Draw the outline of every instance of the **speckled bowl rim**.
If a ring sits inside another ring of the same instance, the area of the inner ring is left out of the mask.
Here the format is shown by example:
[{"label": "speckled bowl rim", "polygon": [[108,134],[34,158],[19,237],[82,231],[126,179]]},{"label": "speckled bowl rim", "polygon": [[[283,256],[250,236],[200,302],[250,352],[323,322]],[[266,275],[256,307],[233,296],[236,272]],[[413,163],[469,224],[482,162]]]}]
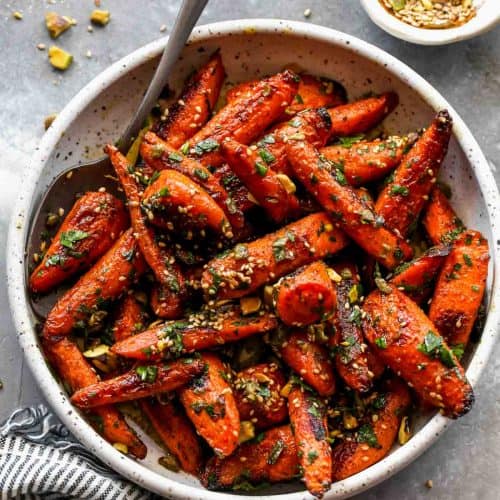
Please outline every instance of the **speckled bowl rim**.
[{"label": "speckled bowl rim", "polygon": [[494,4],[495,0],[487,0],[485,4],[479,9],[487,9],[488,12],[482,14],[480,19],[472,20],[458,27],[446,29],[424,29],[415,27],[403,22],[391,14],[382,6],[378,0],[361,0],[361,4],[364,9],[372,21],[382,29],[388,33],[396,37],[409,42],[421,45],[444,45],[454,43],[481,35],[495,27],[500,21],[500,4]]},{"label": "speckled bowl rim", "polygon": [[[82,89],[66,106],[43,137],[24,173],[22,193],[17,200],[8,233],[7,282],[11,310],[25,358],[45,397],[61,420],[86,447],[117,472],[149,490],[174,498],[197,498],[207,500],[235,499],[235,494],[214,492],[179,483],[150,470],[132,459],[121,454],[94,431],[71,405],[50,371],[39,348],[33,326],[30,321],[29,306],[25,287],[24,256],[25,242],[36,184],[51,153],[67,127],[92,100],[126,73],[158,55],[167,41],[163,38],[138,49],[109,67]],[[191,41],[196,42],[227,35],[247,35],[250,31],[256,34],[290,34],[345,48],[378,64],[404,82],[415,91],[434,109],[448,108],[454,121],[454,135],[467,155],[483,195],[495,244],[491,251],[494,271],[489,309],[481,340],[467,370],[467,375],[472,385],[476,384],[495,343],[499,321],[499,311],[495,306],[500,294],[496,274],[499,267],[499,248],[500,238],[498,232],[500,199],[496,184],[487,162],[475,139],[461,118],[445,99],[428,83],[408,66],[382,50],[359,39],[335,30],[310,24],[282,20],[249,19],[209,24],[194,29]],[[359,474],[334,484],[324,498],[344,498],[368,489],[402,469],[424,452],[444,431],[453,422],[437,414],[404,446],[399,448],[387,457]],[[307,491],[263,496],[259,498],[296,500],[311,498]],[[249,500],[255,496],[238,495]]]}]

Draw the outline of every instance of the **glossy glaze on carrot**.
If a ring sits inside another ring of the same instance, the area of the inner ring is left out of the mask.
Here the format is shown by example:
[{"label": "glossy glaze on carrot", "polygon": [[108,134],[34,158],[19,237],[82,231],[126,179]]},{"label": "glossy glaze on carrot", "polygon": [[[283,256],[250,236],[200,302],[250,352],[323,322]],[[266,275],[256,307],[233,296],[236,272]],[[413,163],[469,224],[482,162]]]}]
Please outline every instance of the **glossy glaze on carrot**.
[{"label": "glossy glaze on carrot", "polygon": [[120,303],[116,312],[112,328],[113,337],[116,343],[136,334],[144,330],[145,326],[144,320],[146,319],[146,316],[141,305],[134,296],[133,294],[127,294]]},{"label": "glossy glaze on carrot", "polygon": [[111,351],[118,355],[139,360],[148,360],[169,359],[183,354],[211,348],[226,343],[235,342],[252,335],[263,334],[276,328],[278,323],[274,315],[267,313],[256,315],[242,316],[238,311],[230,310],[228,311],[208,311],[194,314],[182,320],[168,322],[154,327],[139,334],[117,343],[112,346]]},{"label": "glossy glaze on carrot", "polygon": [[336,384],[333,366],[328,351],[326,347],[313,340],[310,339],[306,333],[297,330],[292,332],[279,348],[279,353],[286,364],[294,371],[303,378],[305,382],[315,389],[320,396],[330,396],[335,392]]},{"label": "glossy glaze on carrot", "polygon": [[346,246],[348,241],[344,233],[334,227],[330,218],[323,212],[310,215],[290,224],[275,232],[246,244],[239,244],[228,253],[222,256],[214,258],[206,264],[206,269],[202,276],[201,285],[207,297],[224,299],[241,297],[250,294],[264,284],[275,281],[280,277],[289,273],[306,264],[336,253]]},{"label": "glossy glaze on carrot", "polygon": [[429,317],[434,323],[439,331],[450,345],[464,348],[467,344],[483,300],[488,272],[489,252],[487,240],[477,231],[468,230],[459,235],[453,244],[451,251],[445,260],[440,272],[433,294],[429,312]]},{"label": "glossy glaze on carrot", "polygon": [[221,457],[231,455],[237,447],[240,427],[240,418],[232,389],[228,381],[229,375],[228,369],[216,354],[210,353],[203,353],[200,359],[206,365],[204,373],[200,375],[187,387],[180,390],[179,396],[188,416],[196,427],[198,434],[204,438],[217,455]]},{"label": "glossy glaze on carrot", "polygon": [[331,173],[331,166],[312,145],[301,141],[290,141],[287,145],[287,155],[296,176],[308,191],[328,213],[335,225],[345,231],[361,248],[374,257],[387,268],[392,269],[402,262],[411,258],[412,250],[405,240],[388,230],[369,207],[354,191],[346,182],[341,172],[336,169]]},{"label": "glossy glaze on carrot", "polygon": [[119,298],[145,270],[146,266],[142,257],[138,252],[137,243],[130,228],[112,246],[87,273],[82,276],[75,285],[62,296],[48,315],[43,328],[43,336],[47,339],[56,339],[68,335],[77,326],[83,325],[105,303]]},{"label": "glossy glaze on carrot", "polygon": [[424,401],[442,410],[443,413],[451,418],[456,418],[468,412],[472,406],[474,398],[472,388],[466,378],[464,371],[454,353],[440,335],[437,328],[416,304],[402,292],[393,286],[388,286],[389,294],[378,290],[373,291],[366,300],[363,308],[367,315],[363,322],[365,337],[376,354],[380,359],[411,386]]},{"label": "glossy glaze on carrot", "polygon": [[336,298],[336,293],[328,273],[328,268],[323,261],[317,261],[301,268],[290,275],[284,277],[275,285],[273,293],[276,313],[282,322],[290,326],[305,326],[324,321],[334,314]]},{"label": "glossy glaze on carrot", "polygon": [[127,227],[128,217],[123,203],[111,194],[104,192],[87,192],[77,199],[53,239],[42,260],[30,276],[30,289],[36,293],[45,293],[76,274],[86,270],[111,247],[114,242]]},{"label": "glossy glaze on carrot", "polygon": [[395,171],[392,179],[380,194],[375,207],[377,212],[384,220],[387,227],[397,231],[405,237],[419,216],[428,199],[437,177],[439,169],[447,151],[452,129],[452,121],[447,111],[443,110],[438,113],[430,125],[401,161],[400,165]]},{"label": "glossy glaze on carrot", "polygon": [[273,483],[290,480],[300,475],[300,469],[297,456],[297,450],[293,434],[289,425],[285,425],[265,431],[258,439],[247,442],[238,447],[232,455],[226,458],[212,457],[207,463],[201,475],[200,480],[205,487],[211,490],[239,490],[247,483],[255,485],[265,482]]},{"label": "glossy glaze on carrot", "polygon": [[188,81],[180,97],[169,109],[165,120],[159,121],[155,128],[158,135],[176,149],[180,147],[201,129],[210,118],[218,99],[225,76],[225,71],[219,50],[211,56],[208,62],[197,71]]},{"label": "glossy glaze on carrot", "polygon": [[291,425],[293,430],[299,461],[304,472],[303,479],[309,492],[317,498],[321,498],[329,489],[332,481],[332,460],[330,444],[327,439],[328,435],[326,407],[323,402],[309,391],[301,387],[294,387],[288,395],[288,405]]}]

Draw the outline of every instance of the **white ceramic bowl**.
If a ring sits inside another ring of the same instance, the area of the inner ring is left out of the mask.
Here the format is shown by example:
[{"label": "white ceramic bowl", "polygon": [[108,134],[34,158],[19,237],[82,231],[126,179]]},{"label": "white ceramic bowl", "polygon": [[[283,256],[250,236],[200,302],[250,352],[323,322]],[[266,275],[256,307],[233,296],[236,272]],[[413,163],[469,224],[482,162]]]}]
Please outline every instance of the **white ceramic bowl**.
[{"label": "white ceramic bowl", "polygon": [[427,45],[443,45],[453,43],[471,38],[479,35],[488,31],[497,25],[500,21],[500,0],[473,0],[473,4],[476,6],[477,14],[473,19],[461,26],[447,29],[427,29],[417,28],[403,22],[388,12],[381,4],[379,0],[361,0],[361,4],[373,22],[387,32],[396,37],[416,44]]},{"label": "white ceramic bowl", "polygon": [[[337,31],[308,24],[274,20],[248,20],[224,22],[196,28],[172,79],[173,88],[179,88],[182,80],[217,48],[221,48],[229,80],[235,82],[254,78],[280,70],[284,65],[295,64],[314,74],[336,78],[345,85],[352,100],[369,91],[379,92],[392,89],[398,92],[401,103],[386,121],[386,128],[393,133],[412,131],[429,123],[436,110],[447,107],[454,119],[454,135],[441,175],[454,189],[453,203],[466,224],[483,232],[490,242],[492,256],[487,290],[489,312],[481,342],[476,346],[468,365],[467,374],[472,384],[476,383],[484,367],[497,335],[498,311],[494,306],[499,294],[499,280],[494,278],[500,260],[497,245],[500,201],[493,176],[478,145],[463,121],[440,94],[410,68],[385,52],[360,40]],[[12,312],[24,355],[48,402],[74,435],[104,462],[129,479],[157,493],[177,498],[229,499],[233,494],[205,491],[194,478],[182,473],[172,473],[160,467],[157,462],[160,451],[149,439],[145,438],[150,450],[147,459],[139,463],[121,454],[101,438],[71,405],[61,385],[56,382],[39,348],[26,290],[24,253],[29,222],[40,197],[55,174],[79,159],[100,156],[104,142],[116,140],[134,109],[150,77],[157,57],[166,42],[162,39],[141,48],[110,67],[79,92],[64,109],[45,135],[25,171],[22,193],[17,202],[8,238],[8,286]],[[326,498],[343,498],[371,487],[406,466],[432,444],[451,422],[437,414],[418,420],[416,434],[404,447],[397,446],[385,459],[361,473],[333,485]],[[295,500],[310,498],[301,484],[272,486],[264,498]]]}]

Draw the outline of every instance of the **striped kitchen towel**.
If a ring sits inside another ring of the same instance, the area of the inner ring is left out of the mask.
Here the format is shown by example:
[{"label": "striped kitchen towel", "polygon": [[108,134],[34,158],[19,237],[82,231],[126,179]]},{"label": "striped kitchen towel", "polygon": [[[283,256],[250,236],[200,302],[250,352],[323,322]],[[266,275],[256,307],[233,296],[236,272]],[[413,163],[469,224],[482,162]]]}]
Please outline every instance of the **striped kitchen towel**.
[{"label": "striped kitchen towel", "polygon": [[14,498],[33,499],[43,498],[54,499],[71,498],[95,500],[119,500],[123,499],[142,500],[158,498],[124,479],[107,467],[82,446],[44,405],[16,410],[0,427],[0,496],[1,500]]}]

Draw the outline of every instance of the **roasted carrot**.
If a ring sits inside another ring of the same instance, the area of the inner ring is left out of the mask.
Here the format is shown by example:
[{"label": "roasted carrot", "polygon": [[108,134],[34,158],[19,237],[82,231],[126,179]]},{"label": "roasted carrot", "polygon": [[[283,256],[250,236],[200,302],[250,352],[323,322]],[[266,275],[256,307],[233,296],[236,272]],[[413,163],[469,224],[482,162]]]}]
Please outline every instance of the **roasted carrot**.
[{"label": "roasted carrot", "polygon": [[379,139],[369,142],[359,142],[353,143],[349,141],[343,144],[327,146],[320,149],[320,153],[326,158],[331,161],[342,170],[348,183],[353,186],[358,186],[382,179],[396,168],[400,163],[407,148],[410,147],[413,141],[407,136],[394,136],[384,140]]},{"label": "roasted carrot", "polygon": [[208,62],[197,71],[189,80],[179,99],[169,108],[167,118],[159,122],[155,129],[159,136],[170,144],[173,148],[177,149],[181,146],[201,129],[209,119],[217,101],[225,76],[225,71],[220,54],[217,50],[211,57]]},{"label": "roasted carrot", "polygon": [[[287,114],[292,115],[304,110],[312,108],[329,107],[333,107],[346,103],[346,92],[343,86],[336,81],[326,78],[322,78],[307,74],[301,74],[297,92],[292,103],[287,109]],[[233,102],[252,92],[253,88],[257,85],[258,81],[248,81],[236,85],[229,89],[226,94],[226,98],[227,102]]]},{"label": "roasted carrot", "polygon": [[202,462],[202,449],[194,428],[182,409],[175,401],[170,401],[164,404],[158,402],[155,398],[141,400],[140,405],[141,409],[146,415],[168,450],[175,455],[181,466],[182,470],[191,474],[196,474],[200,469]]},{"label": "roasted carrot", "polygon": [[298,89],[292,104],[287,108],[287,113],[293,114],[311,108],[317,108],[324,107],[331,108],[345,103],[347,99],[346,92],[343,86],[337,81],[326,78],[321,78],[308,74],[301,74]]},{"label": "roasted carrot", "polygon": [[60,298],[47,317],[43,329],[43,336],[47,339],[57,339],[67,335],[77,326],[84,324],[100,307],[105,301],[117,299],[128,289],[138,276],[144,272],[145,266],[142,256],[138,253],[137,244],[130,229],[125,232],[91,269],[80,278],[77,283]]},{"label": "roasted carrot", "polygon": [[112,328],[113,336],[116,343],[144,330],[145,326],[144,325],[145,313],[142,307],[136,299],[133,294],[127,294],[119,305],[117,310]]},{"label": "roasted carrot", "polygon": [[155,275],[157,281],[164,287],[164,291],[170,291],[169,295],[165,294],[164,307],[175,312],[177,318],[177,312],[182,309],[182,304],[186,291],[185,280],[172,252],[166,247],[160,248],[157,243],[152,229],[147,226],[140,207],[141,197],[137,181],[134,175],[134,169],[116,147],[107,145],[104,150],[109,156],[113,166],[128,199],[128,206],[133,230],[137,237],[137,243],[144,258]]},{"label": "roasted carrot", "polygon": [[434,281],[438,274],[440,269],[450,252],[450,247],[445,245],[432,247],[421,256],[408,263],[403,264],[395,270],[395,274],[391,281],[398,289],[402,291],[418,304],[421,304],[431,295]]},{"label": "roasted carrot", "polygon": [[332,452],[333,468],[333,480],[338,481],[349,477],[367,468],[382,459],[390,450],[397,436],[401,420],[410,405],[410,394],[405,384],[396,378],[385,381],[382,393],[378,398],[378,411],[372,414],[370,421],[360,426],[352,439],[343,441],[334,447]]},{"label": "roasted carrot", "polygon": [[335,392],[336,386],[335,378],[333,370],[333,365],[329,357],[327,349],[322,345],[308,338],[307,334],[297,331],[293,331],[281,346],[279,352],[284,362],[303,378],[305,382],[315,389],[322,396],[330,396]]},{"label": "roasted carrot", "polygon": [[446,154],[452,128],[452,120],[447,111],[443,110],[438,113],[432,123],[404,157],[400,165],[394,172],[393,180],[389,182],[379,196],[376,203],[376,211],[384,220],[387,227],[398,231],[401,235],[406,236],[414,223],[418,218],[422,209],[426,203],[433,187],[441,164]]},{"label": "roasted carrot", "polygon": [[360,309],[361,299],[363,294],[357,267],[352,261],[344,260],[334,266],[336,274],[336,307],[332,321],[335,331],[328,341],[335,354],[335,363],[336,371],[348,386],[360,392],[365,392],[372,387],[374,376],[367,355],[369,349],[364,340],[361,324],[362,310]]},{"label": "roasted carrot", "polygon": [[226,139],[221,146],[221,153],[233,171],[274,222],[279,223],[299,214],[299,203],[294,193],[295,186],[291,183],[287,185],[279,175],[268,164],[273,161],[275,157],[270,157],[261,150],[254,150],[231,139]]},{"label": "roasted carrot", "polygon": [[242,316],[239,310],[207,310],[191,315],[184,320],[167,322],[113,345],[111,349],[116,355],[142,360],[150,360],[167,359],[196,351],[203,350],[230,342],[234,342],[252,335],[265,333],[276,328],[277,324],[276,318],[268,313],[252,316]]},{"label": "roasted carrot", "polygon": [[424,210],[422,222],[428,237],[434,245],[447,244],[452,243],[456,238],[465,228],[461,220],[458,218],[445,195],[439,187],[435,186],[432,190],[430,195],[430,199]]},{"label": "roasted carrot", "polygon": [[323,321],[334,314],[335,304],[335,290],[329,276],[327,267],[321,260],[310,264],[281,279],[274,287],[275,307],[277,314],[281,321],[290,326],[304,326]]},{"label": "roasted carrot", "polygon": [[188,383],[192,378],[203,372],[204,364],[199,360],[191,358],[185,358],[164,364],[139,365],[127,372],[116,377],[87,386],[74,393],[71,399],[72,403],[81,408],[90,408],[107,404],[135,400],[162,392],[173,391]]},{"label": "roasted carrot", "polygon": [[265,432],[258,439],[244,443],[230,456],[225,458],[213,457],[207,463],[201,475],[200,480],[205,487],[212,490],[241,490],[249,483],[256,486],[263,482],[274,483],[294,479],[299,473],[299,466],[295,441],[290,426],[276,427]]},{"label": "roasted carrot", "polygon": [[[44,349],[53,366],[57,369],[59,375],[72,392],[90,385],[96,383],[99,379],[96,373],[87,362],[78,348],[71,340],[64,338],[57,342],[44,342]],[[112,444],[120,444],[125,445],[130,453],[138,458],[144,458],[147,452],[146,447],[128,425],[123,417],[115,407],[107,405],[92,410],[89,415],[89,419],[99,433]]]},{"label": "roasted carrot", "polygon": [[259,136],[273,123],[283,117],[287,106],[291,103],[298,87],[298,79],[295,74],[288,70],[262,80],[253,88],[251,93],[225,106],[196,134],[188,141],[191,147],[190,152],[192,156],[198,158],[201,163],[215,167],[220,165],[223,161],[219,151],[220,145],[225,138],[230,137],[243,144],[248,144]]},{"label": "roasted carrot", "polygon": [[145,190],[141,204],[141,208],[148,214],[148,218],[154,223],[154,217],[167,218],[174,226],[174,230],[179,219],[182,227],[185,223],[189,227],[194,227],[198,229],[210,229],[216,234],[220,234],[230,239],[233,237],[231,225],[221,208],[205,190],[186,176],[174,170],[166,169],[161,171],[159,175]]},{"label": "roasted carrot", "polygon": [[293,387],[288,396],[288,405],[291,424],[293,431],[300,464],[304,472],[303,478],[309,493],[320,499],[330,487],[332,479],[332,463],[331,448],[327,439],[328,435],[326,409],[324,404],[308,390],[300,387]]},{"label": "roasted carrot", "polygon": [[126,227],[128,218],[122,202],[109,193],[93,192],[87,192],[77,200],[59,228],[41,262],[33,272],[30,278],[30,289],[36,293],[44,293],[60,284],[68,278],[87,269],[102,255],[108,250]]},{"label": "roasted carrot", "polygon": [[452,418],[458,417],[469,411],[473,403],[473,392],[464,372],[455,355],[438,332],[435,326],[414,302],[392,285],[386,284],[385,291],[375,290],[369,295],[364,304],[364,311],[368,314],[363,321],[365,337],[378,357],[391,369],[409,383],[424,401],[441,409],[443,413]]},{"label": "roasted carrot", "polygon": [[227,192],[221,184],[218,178],[213,175],[210,170],[194,159],[183,155],[153,133],[147,132],[145,135],[140,147],[141,155],[147,164],[152,166],[155,170],[160,171],[166,169],[173,169],[185,175],[205,189],[222,209],[233,227],[241,229],[245,223],[243,213],[235,207],[233,202]]},{"label": "roasted carrot", "polygon": [[206,371],[193,381],[191,385],[180,390],[180,399],[188,416],[193,423],[199,435],[203,437],[212,448],[218,456],[228,456],[237,448],[240,425],[240,419],[235,399],[231,387],[227,381],[229,372],[217,355],[210,353],[203,353],[201,359],[206,365]]},{"label": "roasted carrot", "polygon": [[292,174],[286,152],[286,145],[289,140],[303,140],[314,145],[316,147],[323,147],[326,143],[330,133],[331,123],[329,115],[325,108],[319,108],[317,109],[311,109],[301,112],[291,119],[283,123],[279,124],[257,142],[258,152],[263,157],[268,158],[270,167],[275,171],[286,175],[291,176]]},{"label": "roasted carrot", "polygon": [[388,92],[377,96],[359,100],[354,102],[335,107],[328,110],[331,120],[331,137],[351,136],[366,132],[374,127],[384,119],[398,104],[398,95],[392,92]]},{"label": "roasted carrot", "polygon": [[453,245],[451,252],[446,258],[440,272],[435,288],[429,312],[429,317],[441,334],[450,345],[464,348],[467,344],[481,305],[484,295],[488,270],[489,252],[487,240],[477,231],[468,230],[459,235]]},{"label": "roasted carrot", "polygon": [[324,213],[316,213],[288,225],[275,232],[246,244],[239,244],[226,254],[215,258],[208,262],[202,277],[201,285],[208,297],[217,297],[223,299],[241,297],[249,294],[268,282],[272,282],[306,264],[336,253],[347,245],[347,238],[341,230],[335,229],[329,217]]},{"label": "roasted carrot", "polygon": [[241,421],[251,421],[257,429],[261,429],[271,427],[284,421],[288,415],[286,403],[286,399],[280,394],[285,384],[285,378],[283,374],[275,363],[265,363],[256,365],[250,367],[237,373],[233,384],[234,388],[234,393]]},{"label": "roasted carrot", "polygon": [[230,168],[228,164],[224,163],[218,167],[214,174],[214,176],[217,180],[227,191],[229,195],[229,199],[227,202],[230,211],[236,214],[240,213],[244,213],[256,206],[256,200],[253,200],[248,190]]},{"label": "roasted carrot", "polygon": [[341,228],[362,248],[368,253],[373,256],[384,266],[391,269],[412,256],[412,249],[403,239],[384,227],[375,214],[359,197],[347,183],[338,168],[334,170],[336,178],[330,173],[331,167],[312,145],[301,141],[290,141],[287,145],[287,155],[295,174],[305,187],[329,214],[337,227]]}]

